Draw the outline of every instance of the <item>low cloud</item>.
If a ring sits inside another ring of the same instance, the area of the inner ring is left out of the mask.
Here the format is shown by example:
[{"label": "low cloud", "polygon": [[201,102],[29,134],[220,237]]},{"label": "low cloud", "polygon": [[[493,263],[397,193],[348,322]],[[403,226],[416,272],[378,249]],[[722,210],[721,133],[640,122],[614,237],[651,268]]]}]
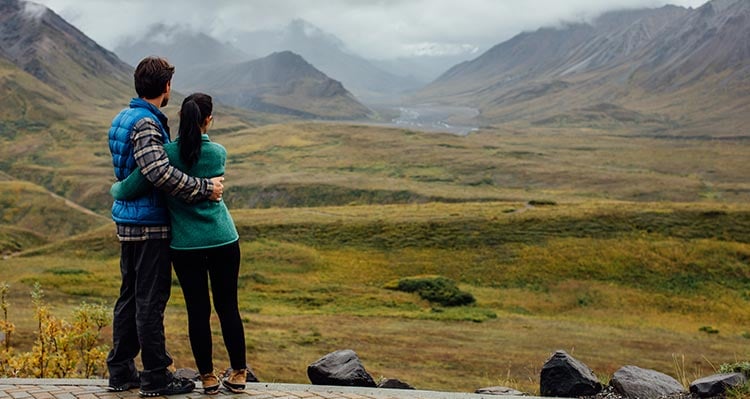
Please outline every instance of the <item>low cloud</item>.
[{"label": "low cloud", "polygon": [[183,25],[221,38],[231,31],[244,30],[249,31],[278,29],[287,25],[292,19],[301,18],[340,38],[350,50],[367,57],[384,59],[423,53],[435,53],[457,51],[482,51],[521,32],[558,24],[562,21],[588,20],[608,10],[628,8],[659,7],[668,4],[697,7],[705,0],[613,0],[604,2],[599,0],[467,0],[459,2],[452,0],[328,0],[324,2],[297,0],[217,0],[210,2],[194,0],[133,0],[126,2],[118,0],[37,0],[48,6],[102,45],[111,49],[125,38],[143,36],[152,24]]}]

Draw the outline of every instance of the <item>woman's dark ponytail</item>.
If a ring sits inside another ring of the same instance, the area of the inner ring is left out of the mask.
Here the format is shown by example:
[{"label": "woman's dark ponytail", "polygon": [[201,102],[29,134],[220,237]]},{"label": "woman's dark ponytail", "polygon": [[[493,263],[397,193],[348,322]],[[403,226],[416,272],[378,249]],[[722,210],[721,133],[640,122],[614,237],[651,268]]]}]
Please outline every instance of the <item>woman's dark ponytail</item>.
[{"label": "woman's dark ponytail", "polygon": [[212,100],[210,96],[202,93],[196,93],[189,96],[183,101],[180,113],[179,136],[179,143],[180,157],[189,169],[197,163],[201,153],[202,135],[201,128],[206,119],[212,112]]}]

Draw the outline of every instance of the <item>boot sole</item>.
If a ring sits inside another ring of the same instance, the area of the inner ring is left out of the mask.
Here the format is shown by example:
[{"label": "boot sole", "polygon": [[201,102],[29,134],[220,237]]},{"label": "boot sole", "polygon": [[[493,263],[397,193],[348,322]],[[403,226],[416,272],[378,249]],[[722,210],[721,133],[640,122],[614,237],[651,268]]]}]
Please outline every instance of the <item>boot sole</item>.
[{"label": "boot sole", "polygon": [[225,381],[223,383],[224,387],[234,393],[245,393],[245,387],[243,386],[233,386]]}]

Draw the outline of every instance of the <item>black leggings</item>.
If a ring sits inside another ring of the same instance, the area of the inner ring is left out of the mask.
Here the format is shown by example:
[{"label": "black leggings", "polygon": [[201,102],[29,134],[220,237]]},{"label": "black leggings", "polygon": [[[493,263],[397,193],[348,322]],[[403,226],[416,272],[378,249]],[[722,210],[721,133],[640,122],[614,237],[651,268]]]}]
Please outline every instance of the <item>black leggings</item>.
[{"label": "black leggings", "polygon": [[208,286],[209,276],[215,309],[219,318],[224,342],[229,356],[231,367],[235,369],[246,369],[246,362],[244,330],[238,307],[237,285],[240,261],[240,250],[238,241],[221,247],[193,250],[172,250],[173,266],[180,283],[185,299],[188,317],[189,335],[192,350],[198,370],[202,375],[213,371],[212,350],[212,339],[210,323],[211,309]]}]

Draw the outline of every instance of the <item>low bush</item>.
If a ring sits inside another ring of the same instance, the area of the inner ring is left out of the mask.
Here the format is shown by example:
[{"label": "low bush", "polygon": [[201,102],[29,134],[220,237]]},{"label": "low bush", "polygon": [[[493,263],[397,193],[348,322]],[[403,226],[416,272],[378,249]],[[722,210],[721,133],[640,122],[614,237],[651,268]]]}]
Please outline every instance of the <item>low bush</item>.
[{"label": "low bush", "polygon": [[739,362],[733,363],[728,363],[722,364],[719,368],[719,373],[730,373],[739,372],[743,373],[746,377],[750,378],[750,361],[743,361]]},{"label": "low bush", "polygon": [[30,352],[16,352],[9,340],[16,327],[7,318],[7,309],[9,305],[7,299],[8,283],[0,283],[0,307],[2,311],[2,320],[0,320],[0,330],[4,337],[4,343],[0,350],[0,377],[43,378],[72,378],[76,377],[89,378],[93,376],[103,377],[106,372],[106,358],[109,348],[101,343],[101,330],[111,323],[110,310],[104,306],[84,303],[75,309],[72,323],[53,316],[44,300],[44,295],[40,285],[36,283],[31,293],[38,329],[36,338]]},{"label": "low bush", "polygon": [[399,279],[386,285],[386,288],[411,293],[417,293],[422,299],[445,306],[460,306],[472,304],[476,301],[472,294],[460,290],[454,281],[442,276],[416,276]]}]

